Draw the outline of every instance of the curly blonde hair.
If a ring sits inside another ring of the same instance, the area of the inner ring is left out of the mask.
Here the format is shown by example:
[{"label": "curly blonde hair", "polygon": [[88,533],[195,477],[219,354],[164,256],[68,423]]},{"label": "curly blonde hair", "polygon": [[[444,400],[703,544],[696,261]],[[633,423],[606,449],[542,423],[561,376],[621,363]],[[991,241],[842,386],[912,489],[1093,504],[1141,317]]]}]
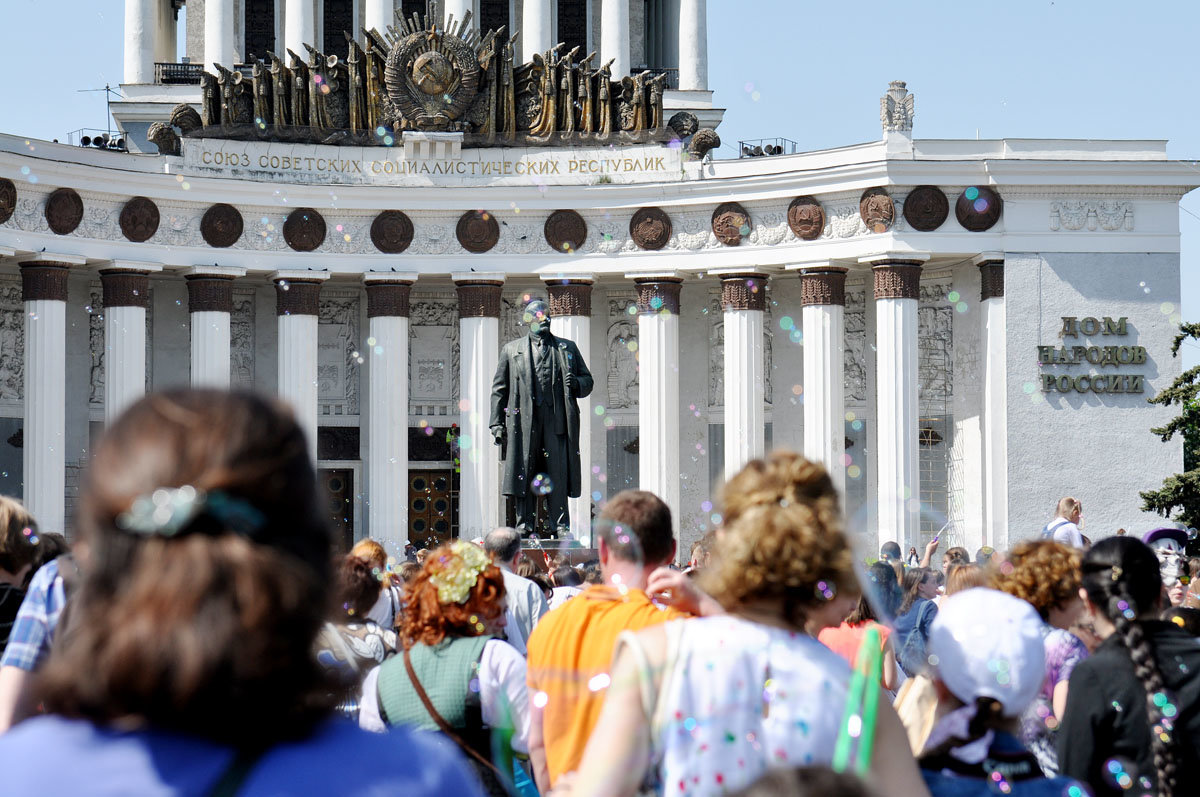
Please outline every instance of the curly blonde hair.
[{"label": "curly blonde hair", "polygon": [[790,451],[776,451],[763,460],[751,461],[725,485],[723,492],[724,523],[713,558],[715,565],[703,571],[702,580],[707,590],[729,611],[758,601],[781,602],[783,618],[790,624],[803,628],[807,610],[832,598],[835,593],[858,595],[860,589],[854,571],[854,558],[844,533],[841,512],[834,486],[825,468]]},{"label": "curly blonde hair", "polygon": [[1034,540],[1018,544],[1009,554],[1007,560],[992,577],[992,587],[1029,602],[1045,620],[1051,609],[1062,606],[1078,595],[1081,585],[1081,554],[1072,547],[1048,540]]}]

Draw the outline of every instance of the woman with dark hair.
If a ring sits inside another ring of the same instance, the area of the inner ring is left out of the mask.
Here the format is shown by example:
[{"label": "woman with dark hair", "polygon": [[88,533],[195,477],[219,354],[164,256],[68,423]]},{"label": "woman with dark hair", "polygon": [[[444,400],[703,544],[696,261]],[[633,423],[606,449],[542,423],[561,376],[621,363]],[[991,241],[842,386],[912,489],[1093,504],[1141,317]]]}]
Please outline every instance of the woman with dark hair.
[{"label": "woman with dark hair", "polygon": [[893,625],[893,638],[897,661],[904,673],[910,677],[917,675],[926,667],[926,649],[930,627],[939,610],[933,600],[937,595],[937,584],[934,572],[927,568],[911,568],[905,571],[903,583],[903,598]]},{"label": "woman with dark hair", "polygon": [[368,671],[396,652],[398,640],[394,631],[381,627],[371,618],[384,587],[372,563],[353,554],[339,558],[333,618],[325,624],[317,640],[317,660],[333,677],[340,688],[337,693],[339,712],[353,720],[358,719],[358,697],[362,682]]},{"label": "woman with dark hair", "polygon": [[1088,659],[1078,664],[1073,673],[1058,740],[1059,763],[1063,773],[1087,782],[1095,795],[1119,795],[1132,788],[1166,797],[1191,793],[1200,777],[1200,644],[1177,625],[1157,619],[1161,606],[1162,585],[1159,560],[1149,546],[1131,537],[1119,536],[1099,540],[1082,558],[1082,581],[1088,612],[1093,615],[1097,631],[1107,638]]},{"label": "woman with dark hair", "polygon": [[529,721],[525,660],[510,644],[496,636],[505,628],[505,587],[502,573],[480,546],[464,541],[456,541],[433,550],[418,576],[406,586],[399,634],[403,652],[370,671],[362,687],[360,726],[373,732],[406,725],[429,731],[442,731],[467,753],[489,793],[505,794],[505,782],[512,778],[511,763],[494,761],[493,750],[509,734],[513,751],[527,754]]},{"label": "woman with dark hair", "polygon": [[823,629],[818,634],[819,641],[841,656],[854,666],[863,639],[869,629],[874,628],[878,631],[882,648],[883,662],[880,685],[891,694],[899,687],[895,654],[889,642],[891,628],[884,624],[890,620],[898,606],[900,594],[894,571],[888,562],[876,561],[867,570],[863,592],[856,607],[840,626]]},{"label": "woman with dark hair", "polygon": [[0,763],[6,794],[204,794],[221,789],[245,795],[292,793],[389,794],[478,793],[455,753],[408,732],[386,740],[330,718],[329,684],[311,652],[329,602],[331,536],[318,502],[319,491],[304,435],[289,413],[275,403],[247,394],[181,389],[141,399],[111,425],[95,449],[77,511],[80,582],[41,677],[41,697],[51,715],[29,720],[0,738]]}]

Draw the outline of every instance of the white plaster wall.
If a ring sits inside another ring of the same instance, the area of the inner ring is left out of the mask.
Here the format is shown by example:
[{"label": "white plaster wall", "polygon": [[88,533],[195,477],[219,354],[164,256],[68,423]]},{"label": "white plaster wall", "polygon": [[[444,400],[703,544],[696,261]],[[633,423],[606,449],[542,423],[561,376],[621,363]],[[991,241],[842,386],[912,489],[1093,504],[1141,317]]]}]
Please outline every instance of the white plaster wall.
[{"label": "white plaster wall", "polygon": [[953,422],[948,478],[948,519],[953,521],[958,543],[964,546],[973,555],[983,543],[982,404],[983,364],[982,337],[982,312],[980,298],[980,276],[978,266],[964,262],[953,271],[952,288],[958,295],[952,328],[954,351],[952,370],[952,399],[949,407]]},{"label": "white plaster wall", "polygon": [[702,510],[701,504],[707,501],[717,502],[710,496],[709,474],[710,470],[707,397],[709,389],[709,350],[707,345],[696,345],[696,341],[708,341],[712,319],[708,304],[714,279],[685,282],[681,289],[680,306],[679,412],[680,424],[680,517],[675,520],[678,533],[677,561],[685,561],[691,547],[708,529],[709,513]]},{"label": "white plaster wall", "polygon": [[[1178,254],[1145,254],[1007,253],[1005,260],[1007,348],[1009,544],[1037,535],[1051,515],[1058,499],[1069,494],[1082,500],[1084,511],[1084,533],[1095,540],[1122,528],[1139,535],[1163,520],[1140,509],[1139,491],[1160,487],[1162,480],[1182,468],[1182,441],[1165,444],[1148,430],[1170,419],[1171,411],[1146,402],[1180,373],[1179,360],[1171,358],[1169,347],[1178,324],[1170,319],[1180,302]],[[1038,368],[1036,345],[1061,345],[1062,316],[1128,317],[1129,336],[1067,339],[1067,345],[1135,345],[1147,348],[1147,363],[1141,366]],[[1041,371],[1079,375],[1092,372],[1145,374],[1145,394],[1041,393]]]},{"label": "white plaster wall", "polygon": [[175,275],[152,279],[151,290],[153,332],[150,339],[151,355],[148,365],[151,375],[153,390],[160,390],[173,387],[186,387],[190,385],[191,332],[186,281]]}]

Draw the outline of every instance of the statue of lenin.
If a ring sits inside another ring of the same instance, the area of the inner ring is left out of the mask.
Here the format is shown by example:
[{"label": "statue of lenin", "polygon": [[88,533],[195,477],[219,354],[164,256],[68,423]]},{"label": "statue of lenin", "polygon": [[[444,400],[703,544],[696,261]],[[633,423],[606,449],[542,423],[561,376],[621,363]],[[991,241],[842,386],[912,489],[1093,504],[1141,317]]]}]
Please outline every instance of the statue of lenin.
[{"label": "statue of lenin", "polygon": [[518,528],[524,535],[536,531],[537,499],[544,494],[547,498],[548,520],[560,539],[569,536],[570,521],[567,498],[581,496],[582,484],[579,445],[580,420],[577,399],[590,395],[594,381],[575,342],[551,334],[549,308],[545,302],[536,298],[525,308],[524,319],[529,325],[529,335],[503,345],[493,383],[489,425],[504,462],[501,493],[514,498]]}]

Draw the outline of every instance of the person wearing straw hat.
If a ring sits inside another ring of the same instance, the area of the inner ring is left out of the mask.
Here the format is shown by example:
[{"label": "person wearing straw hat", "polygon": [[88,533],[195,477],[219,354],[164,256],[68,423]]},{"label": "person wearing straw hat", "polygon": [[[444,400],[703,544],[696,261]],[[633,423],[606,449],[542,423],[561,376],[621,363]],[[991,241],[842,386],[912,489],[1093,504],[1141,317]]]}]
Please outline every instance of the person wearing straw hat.
[{"label": "person wearing straw hat", "polygon": [[933,727],[919,761],[927,787],[933,795],[984,795],[998,792],[1025,797],[1073,794],[1067,790],[1080,784],[1065,777],[1045,778],[1035,756],[1016,737],[1021,715],[1037,695],[1046,674],[1042,620],[1030,604],[1011,595],[987,588],[974,588],[948,598],[931,627],[928,650],[938,702]]}]

